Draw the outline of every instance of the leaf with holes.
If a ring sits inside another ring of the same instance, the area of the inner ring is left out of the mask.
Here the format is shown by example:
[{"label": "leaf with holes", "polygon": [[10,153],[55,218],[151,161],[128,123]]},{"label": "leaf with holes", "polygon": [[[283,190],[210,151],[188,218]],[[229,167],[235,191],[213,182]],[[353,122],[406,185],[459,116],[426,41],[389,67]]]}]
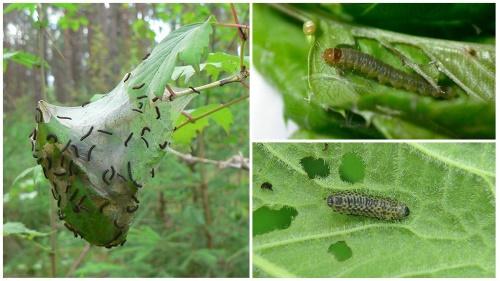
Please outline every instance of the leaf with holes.
[{"label": "leaf with holes", "polygon": [[170,33],[136,68],[126,75],[112,91],[88,104],[75,107],[60,107],[40,100],[37,110],[37,126],[31,135],[33,154],[43,168],[43,172],[52,184],[52,194],[57,203],[59,217],[70,231],[95,245],[110,247],[124,244],[130,224],[139,206],[137,191],[145,186],[150,178],[155,175],[152,171],[166,153],[165,148],[169,145],[177,118],[192,98],[192,95],[178,96],[172,100],[165,100],[160,98],[171,79],[176,64],[180,64],[179,57],[184,58],[184,63],[198,63],[206,51],[212,30],[210,20],[205,22],[182,27]]},{"label": "leaf with holes", "polygon": [[[395,144],[378,143],[366,144],[294,144],[277,143],[273,144],[253,144],[253,201],[254,215],[253,248],[254,276],[263,277],[483,277],[495,277],[495,144]],[[326,197],[336,191],[347,191],[351,190],[392,199],[409,206],[410,215],[400,220],[384,221],[369,217],[349,215],[334,212],[327,204]],[[314,159],[324,161],[329,168],[326,176],[309,177],[311,160],[306,162],[302,159]]]}]

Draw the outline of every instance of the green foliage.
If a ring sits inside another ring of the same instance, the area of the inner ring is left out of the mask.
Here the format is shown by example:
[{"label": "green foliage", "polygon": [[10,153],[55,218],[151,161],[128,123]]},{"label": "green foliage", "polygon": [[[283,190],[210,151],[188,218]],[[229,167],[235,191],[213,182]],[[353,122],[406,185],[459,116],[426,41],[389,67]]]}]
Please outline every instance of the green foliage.
[{"label": "green foliage", "polygon": [[[254,234],[253,243],[254,275],[260,277],[490,277],[495,276],[495,144],[469,144],[384,144],[380,143],[368,144],[283,144],[254,144],[253,155],[253,198],[254,224],[261,224],[260,219],[254,215],[267,207],[274,211],[287,208],[295,211],[298,215],[286,218],[291,222],[288,228],[272,231],[273,224],[266,224],[270,231]],[[394,199],[409,206],[410,216],[401,221],[388,222],[366,217],[345,215],[333,212],[327,205],[325,198],[334,191],[346,191],[355,189]],[[328,176],[311,178],[301,164],[302,159],[310,157],[324,160],[329,167]],[[360,165],[364,166],[364,175],[355,182],[345,180],[346,169],[352,174]],[[263,182],[272,183],[272,191],[259,188]],[[291,216],[274,212],[266,216]],[[357,157],[359,161],[352,160],[353,154]]]},{"label": "green foliage", "polygon": [[[379,133],[388,138],[494,138],[495,54],[493,45],[446,41],[414,36],[361,26],[338,18],[350,18],[335,9],[326,12],[316,5],[298,5],[284,8],[303,17],[314,19],[317,27],[316,37],[312,36],[310,45],[302,33],[300,24],[292,21],[267,5],[255,5],[254,32],[254,61],[257,67],[283,94],[285,102],[285,117],[292,119],[305,129],[317,134],[327,134],[331,137],[380,137]],[[388,86],[349,71],[342,73],[325,63],[322,57],[324,49],[340,45],[349,45],[403,71],[414,72],[430,81],[438,82],[444,90],[455,95],[455,100],[438,100]],[[364,12],[373,17],[378,10],[381,14],[385,5],[375,5],[375,10],[365,6]],[[303,82],[306,76],[308,80],[308,86]],[[354,116],[354,122],[345,115]]]},{"label": "green foliage", "polygon": [[31,239],[35,237],[48,235],[48,233],[43,233],[27,228],[23,223],[17,222],[8,222],[3,224],[3,233],[4,237],[11,235],[17,235]]},{"label": "green foliage", "polygon": [[[92,247],[73,275],[80,277],[167,277],[171,276],[196,277],[244,277],[248,275],[248,172],[229,169],[221,170],[214,166],[187,165],[172,157],[166,157],[159,160],[154,178],[148,180],[148,185],[138,197],[141,207],[136,213],[126,244],[122,247],[111,250]],[[4,221],[21,222],[29,228],[42,233],[54,233],[56,237],[56,276],[65,276],[73,263],[87,242],[74,238],[58,220],[54,229],[49,226],[49,211],[54,203],[48,182],[44,177],[41,167],[36,165],[30,153],[30,144],[25,140],[32,129],[33,115],[25,112],[32,112],[34,91],[30,91],[27,95],[14,99],[17,107],[4,115],[5,128],[4,143]],[[131,30],[130,36],[121,38],[116,43],[121,54],[115,58],[107,46],[106,24],[91,21],[93,35],[91,56],[80,61],[82,65],[94,65],[88,74],[97,80],[82,78],[82,89],[74,90],[77,95],[67,94],[64,102],[71,105],[80,104],[96,93],[104,93],[115,84],[123,80],[123,75],[141,60],[155,36],[149,24],[144,25],[137,33]],[[239,152],[248,156],[248,104],[241,103],[222,111],[221,118],[209,119],[214,126],[208,126],[203,129],[207,159],[223,160]],[[4,238],[4,276],[47,277],[50,271],[50,240],[48,236],[40,236],[28,241],[15,234]],[[174,88],[201,85],[211,79],[220,79],[227,71],[231,60],[229,56],[220,56],[220,62],[204,63],[207,53],[224,52],[228,55],[237,51],[230,43],[237,37],[236,30],[229,28],[219,29],[209,38],[214,40],[210,45],[206,44],[199,61],[200,65],[212,64],[211,72],[193,72],[190,77],[181,79],[172,78],[174,73],[157,79],[168,79]],[[228,23],[232,21],[228,6],[217,4],[198,5],[184,4],[160,4],[145,8],[149,19],[156,20],[160,14],[149,13],[158,7],[165,7],[165,19],[171,28],[204,20],[216,11],[218,19]],[[190,103],[190,112],[196,114],[197,109],[224,103],[245,92],[236,83],[208,91]],[[211,221],[206,219],[200,184],[203,177],[207,179],[206,195],[209,201],[208,210],[212,215]],[[132,26],[136,21],[134,13],[140,13],[135,5],[122,5],[119,12],[129,13]],[[248,5],[236,5],[238,11],[242,11],[241,21],[248,13]],[[78,5],[77,16],[92,11],[85,5]],[[198,36],[191,38],[194,45],[202,42],[207,37]],[[196,20],[184,22],[181,15],[188,13]],[[60,26],[51,26],[53,34],[62,34]],[[178,50],[185,50],[186,44],[177,44]],[[101,102],[108,95],[102,95],[94,101]],[[186,56],[187,61],[196,60],[196,56]],[[188,145],[178,146],[174,149],[189,149]],[[191,142],[191,147],[197,147],[197,142]],[[186,152],[196,154],[196,148]],[[210,101],[205,99],[205,94],[210,97]]]},{"label": "green foliage", "polygon": [[49,66],[47,62],[45,61],[42,62],[41,58],[32,53],[21,51],[12,51],[4,49],[3,59],[4,63],[3,62],[4,68],[4,72],[7,71],[8,64],[9,60],[22,65],[30,69],[32,69],[35,65],[35,67],[39,67],[42,65],[48,68]]}]

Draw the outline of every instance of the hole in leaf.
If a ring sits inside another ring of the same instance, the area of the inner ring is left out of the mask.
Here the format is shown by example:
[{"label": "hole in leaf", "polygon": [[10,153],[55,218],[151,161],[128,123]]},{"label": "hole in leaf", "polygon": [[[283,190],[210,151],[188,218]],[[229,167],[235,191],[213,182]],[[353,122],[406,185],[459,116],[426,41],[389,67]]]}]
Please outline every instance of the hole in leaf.
[{"label": "hole in leaf", "polygon": [[263,184],[262,182],[261,189],[264,189],[273,191],[272,186],[272,184],[268,182],[264,182]]},{"label": "hole in leaf", "polygon": [[300,163],[310,179],[314,179],[316,177],[326,177],[330,174],[330,170],[329,167],[324,159],[320,158],[316,159],[312,157],[306,157],[301,159]]},{"label": "hole in leaf", "polygon": [[365,165],[362,160],[361,157],[353,153],[348,153],[343,156],[341,164],[339,170],[340,177],[343,181],[351,183],[361,182],[364,178],[365,172]]},{"label": "hole in leaf", "polygon": [[339,241],[329,246],[328,251],[329,253],[334,255],[336,259],[340,262],[342,262],[352,257],[352,251],[345,241]]},{"label": "hole in leaf", "polygon": [[278,210],[274,210],[267,207],[262,207],[258,209],[253,212],[253,236],[270,232],[276,230],[286,229],[286,228],[290,227],[292,220],[296,217],[298,213],[296,209],[288,206],[284,206]]}]

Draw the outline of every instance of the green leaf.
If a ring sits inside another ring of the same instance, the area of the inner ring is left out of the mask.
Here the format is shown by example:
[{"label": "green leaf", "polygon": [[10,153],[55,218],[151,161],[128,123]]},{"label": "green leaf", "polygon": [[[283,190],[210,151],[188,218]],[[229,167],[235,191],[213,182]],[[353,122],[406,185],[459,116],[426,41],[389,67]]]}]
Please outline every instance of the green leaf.
[{"label": "green leaf", "polygon": [[19,222],[5,222],[3,226],[3,233],[4,237],[11,235],[17,235],[31,239],[35,237],[47,236],[50,233],[44,233],[33,230],[26,227],[23,223]]},{"label": "green leaf", "polygon": [[[191,143],[196,136],[198,132],[200,132],[209,125],[209,120],[213,120],[216,124],[220,126],[228,133],[231,125],[233,122],[233,116],[229,108],[224,108],[222,109],[207,116],[208,117],[201,118],[193,123],[189,123],[178,130],[174,133],[173,138],[174,143],[177,143],[186,145]],[[197,108],[196,110],[189,112],[192,118],[197,118],[217,108],[220,105],[214,104],[210,104],[205,106]],[[187,116],[181,115],[176,122],[176,127],[188,120]]]},{"label": "green leaf", "polygon": [[36,4],[30,3],[10,3],[4,10],[4,14],[10,13],[11,12],[15,10],[28,10],[32,15],[35,10],[36,10]]},{"label": "green leaf", "polygon": [[[297,211],[296,217],[291,219],[289,227],[253,236],[254,262],[254,277],[283,277],[287,276],[306,277],[495,277],[495,145],[486,143],[458,144],[445,143],[375,144],[283,144],[253,144],[253,202],[254,214],[263,207],[278,211],[286,208]],[[407,205],[411,214],[401,221],[383,221],[367,217],[347,215],[333,212],[324,199],[333,191],[353,190],[394,199]],[[331,173],[326,177],[309,178],[300,161],[307,157],[324,160]],[[353,183],[344,181],[346,168],[354,172],[364,168],[364,175]],[[264,181],[272,185],[272,190],[261,188]],[[335,252],[339,245],[347,251],[340,253]],[[254,215],[254,225],[261,223]],[[343,163],[353,157],[359,160]]]}]

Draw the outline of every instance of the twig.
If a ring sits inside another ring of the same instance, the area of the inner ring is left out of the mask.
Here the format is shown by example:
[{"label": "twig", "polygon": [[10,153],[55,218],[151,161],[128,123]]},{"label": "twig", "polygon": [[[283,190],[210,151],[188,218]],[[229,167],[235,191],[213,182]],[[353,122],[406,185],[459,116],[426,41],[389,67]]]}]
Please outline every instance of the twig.
[{"label": "twig", "polygon": [[217,23],[219,22],[213,24],[220,26],[227,27],[243,28],[248,30],[249,28],[249,26],[244,24],[239,24],[223,23]]},{"label": "twig", "polygon": [[87,243],[77,259],[74,262],[71,266],[70,269],[66,275],[66,277],[69,277],[73,275],[76,270],[83,261],[86,256],[88,253],[91,247],[91,243]]},{"label": "twig", "polygon": [[174,95],[172,96],[171,92],[167,88],[164,92],[163,96],[161,98],[162,101],[171,101],[178,97],[187,95],[213,88],[236,82],[240,82],[244,80],[248,77],[249,73],[245,70],[231,76],[219,80],[211,83],[196,87],[182,90],[178,91],[173,91]]},{"label": "twig", "polygon": [[194,156],[190,154],[185,154],[177,151],[169,147],[168,146],[167,151],[175,155],[180,158],[184,161],[189,164],[200,163],[217,165],[216,166],[221,169],[230,168],[234,168],[246,170],[249,170],[249,159],[244,157],[240,152],[238,155],[234,155],[226,160],[215,160],[198,157]]},{"label": "twig", "polygon": [[178,126],[175,127],[175,131],[190,123],[193,123],[200,119],[201,119],[218,111],[244,100],[248,98],[249,96],[250,95],[245,95],[238,98],[224,104],[220,105],[217,107],[201,115],[188,119],[182,123]]}]

